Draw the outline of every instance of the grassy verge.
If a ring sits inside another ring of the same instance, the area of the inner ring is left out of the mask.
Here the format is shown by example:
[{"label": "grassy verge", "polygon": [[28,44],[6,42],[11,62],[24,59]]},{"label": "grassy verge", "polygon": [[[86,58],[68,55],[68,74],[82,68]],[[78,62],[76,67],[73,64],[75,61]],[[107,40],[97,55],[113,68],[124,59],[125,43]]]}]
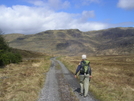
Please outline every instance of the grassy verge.
[{"label": "grassy verge", "polygon": [[18,64],[12,64],[8,65],[4,68],[1,68],[0,71],[0,101],[34,101],[38,99],[38,96],[41,89],[43,85],[44,81],[44,76],[45,78],[44,72],[45,74],[48,70],[50,66],[50,61],[49,56],[45,56],[45,58],[29,58],[22,62]]},{"label": "grassy verge", "polygon": [[[134,99],[134,62],[134,56],[100,56],[96,57],[89,57],[88,60],[90,60],[91,64],[92,72],[92,79],[90,83],[90,87],[89,89],[96,97],[102,101],[133,101]],[[60,60],[67,66],[70,71],[74,73],[77,66],[81,58],[82,57],[61,57]]]}]

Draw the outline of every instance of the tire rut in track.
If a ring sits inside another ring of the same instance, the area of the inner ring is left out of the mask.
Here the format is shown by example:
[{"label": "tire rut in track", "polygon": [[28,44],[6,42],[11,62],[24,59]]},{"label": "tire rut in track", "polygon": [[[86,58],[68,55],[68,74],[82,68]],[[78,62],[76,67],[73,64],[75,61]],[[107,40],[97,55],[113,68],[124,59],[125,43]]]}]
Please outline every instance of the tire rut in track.
[{"label": "tire rut in track", "polygon": [[60,101],[60,98],[58,90],[59,87],[58,86],[57,77],[56,79],[55,65],[54,61],[52,59],[52,65],[51,63],[50,69],[46,75],[46,79],[44,85],[44,86],[41,91],[39,95],[39,97],[38,101]]},{"label": "tire rut in track", "polygon": [[57,80],[58,80],[59,92],[61,99],[61,101],[78,101],[77,97],[75,95],[69,85],[65,79],[63,74],[61,70],[62,69],[58,70],[59,72],[60,70],[60,72],[56,74]]},{"label": "tire rut in track", "polygon": [[45,83],[43,89],[42,89],[40,94],[39,97],[38,101],[78,101],[77,98],[70,87],[65,79],[60,66],[58,62],[56,61],[54,60],[56,59],[50,59],[52,60],[52,64],[51,64],[49,72],[47,73]]},{"label": "tire rut in track", "polygon": [[80,88],[78,80],[74,78],[74,75],[68,71],[68,69],[59,61],[54,58],[51,59],[52,63],[49,71],[47,74],[44,86],[40,93],[38,101],[99,101],[95,99],[94,98],[94,97],[89,94],[87,98],[82,98],[84,97],[79,96],[79,88]]},{"label": "tire rut in track", "polygon": [[66,81],[71,89],[72,89],[73,93],[76,95],[78,100],[81,101],[99,101],[99,100],[94,98],[93,95],[91,95],[90,91],[88,95],[85,99],[84,97],[79,95],[80,91],[80,87],[79,82],[78,80],[74,78],[74,74],[73,74],[65,67],[63,63],[57,60],[56,60],[60,65],[60,66],[62,70],[62,72]]}]

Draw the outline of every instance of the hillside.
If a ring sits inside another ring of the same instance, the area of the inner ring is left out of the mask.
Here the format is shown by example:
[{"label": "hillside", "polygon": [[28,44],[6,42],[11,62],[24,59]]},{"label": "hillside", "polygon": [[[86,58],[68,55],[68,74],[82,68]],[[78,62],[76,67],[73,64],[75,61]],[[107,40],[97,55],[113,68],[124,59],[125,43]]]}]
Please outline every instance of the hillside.
[{"label": "hillside", "polygon": [[13,40],[18,38],[19,37],[24,36],[24,34],[20,34],[15,33],[11,34],[6,34],[5,33],[4,38],[8,40],[5,41],[9,42],[13,41]]},{"label": "hillside", "polygon": [[108,29],[95,31],[82,32],[77,29],[63,30],[50,30],[34,34],[30,35],[24,35],[20,34],[16,35],[19,37],[10,37],[10,40],[8,36],[8,35],[5,36],[6,40],[8,40],[10,46],[14,48],[29,50],[46,53],[53,54],[60,54],[65,55],[63,54],[70,55],[82,54],[85,53],[91,55],[115,55],[130,54],[134,54],[134,28],[112,28]]}]

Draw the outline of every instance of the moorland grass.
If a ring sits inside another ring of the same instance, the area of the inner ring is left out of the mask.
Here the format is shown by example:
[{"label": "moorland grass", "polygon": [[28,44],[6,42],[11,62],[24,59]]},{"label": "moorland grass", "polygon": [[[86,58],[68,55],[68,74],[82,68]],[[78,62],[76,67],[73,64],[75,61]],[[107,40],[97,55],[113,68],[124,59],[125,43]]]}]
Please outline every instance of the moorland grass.
[{"label": "moorland grass", "polygon": [[[132,56],[102,56],[92,57],[88,57],[88,59],[91,63],[90,65],[92,69],[92,78],[90,84],[89,90],[96,96],[96,98],[100,99],[102,101],[134,101],[134,64],[134,55],[130,55]],[[72,73],[75,73],[76,68],[81,58],[82,57],[62,57],[60,58],[59,58]]]},{"label": "moorland grass", "polygon": [[1,68],[0,71],[0,101],[36,101],[38,99],[39,93],[42,87],[44,82],[45,74],[49,69],[50,65],[50,58],[49,56],[45,56],[45,58],[32,58],[24,61],[18,64],[12,64],[8,65],[4,68]]}]

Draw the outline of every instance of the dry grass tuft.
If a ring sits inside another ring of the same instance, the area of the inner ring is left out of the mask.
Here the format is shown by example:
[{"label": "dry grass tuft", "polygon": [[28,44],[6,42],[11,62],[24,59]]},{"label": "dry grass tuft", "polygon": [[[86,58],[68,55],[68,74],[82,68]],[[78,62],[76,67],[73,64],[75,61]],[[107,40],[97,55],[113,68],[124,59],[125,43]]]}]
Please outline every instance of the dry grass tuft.
[{"label": "dry grass tuft", "polygon": [[45,74],[48,70],[50,66],[50,60],[47,58],[31,58],[19,64],[11,64],[7,66],[4,68],[0,69],[0,101],[33,101],[37,100],[41,87],[42,88],[44,81]]},{"label": "dry grass tuft", "polygon": [[[91,84],[89,89],[96,97],[103,101],[134,101],[134,64],[134,56],[132,55],[130,56],[106,56],[90,57],[87,59],[91,62],[92,74],[92,79],[90,83]],[[70,71],[74,73],[77,66],[80,60],[80,58],[78,57],[63,57],[65,58],[61,58],[61,59],[64,63],[69,69]]]}]

